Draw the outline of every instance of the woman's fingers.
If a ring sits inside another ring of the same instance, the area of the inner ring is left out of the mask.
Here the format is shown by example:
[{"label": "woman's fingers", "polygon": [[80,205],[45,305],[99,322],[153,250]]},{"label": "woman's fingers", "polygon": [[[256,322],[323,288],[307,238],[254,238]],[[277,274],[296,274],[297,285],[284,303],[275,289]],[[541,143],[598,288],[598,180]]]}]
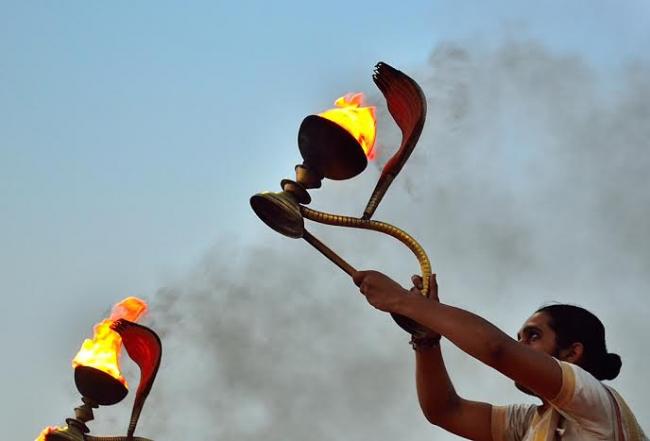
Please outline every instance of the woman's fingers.
[{"label": "woman's fingers", "polygon": [[436,300],[439,300],[438,293],[438,287],[436,275],[437,274],[433,273],[430,276],[430,289],[429,287],[430,293],[430,297]]},{"label": "woman's fingers", "polygon": [[421,276],[417,275],[413,275],[411,278],[413,284],[417,289],[422,290],[423,288],[423,281]]},{"label": "woman's fingers", "polygon": [[[430,276],[430,281],[429,285],[430,297],[435,298],[433,299],[438,299],[438,287],[437,283],[436,274],[432,273]],[[411,279],[414,286],[416,288],[419,290],[423,290],[423,281],[421,276],[417,275],[413,275]]]},{"label": "woman's fingers", "polygon": [[367,271],[356,271],[352,276],[353,281],[359,288],[367,275]]}]

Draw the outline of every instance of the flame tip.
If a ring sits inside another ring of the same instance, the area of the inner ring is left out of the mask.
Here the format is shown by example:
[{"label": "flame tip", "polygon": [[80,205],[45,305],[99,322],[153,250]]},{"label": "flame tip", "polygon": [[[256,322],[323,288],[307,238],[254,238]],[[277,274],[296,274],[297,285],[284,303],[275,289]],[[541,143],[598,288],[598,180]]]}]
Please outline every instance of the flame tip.
[{"label": "flame tip", "polygon": [[370,157],[374,145],[376,133],[376,108],[373,106],[364,106],[365,96],[362,92],[350,92],[337,99],[334,103],[335,108],[327,110],[318,115],[334,122],[346,130],[358,141],[367,157]]}]

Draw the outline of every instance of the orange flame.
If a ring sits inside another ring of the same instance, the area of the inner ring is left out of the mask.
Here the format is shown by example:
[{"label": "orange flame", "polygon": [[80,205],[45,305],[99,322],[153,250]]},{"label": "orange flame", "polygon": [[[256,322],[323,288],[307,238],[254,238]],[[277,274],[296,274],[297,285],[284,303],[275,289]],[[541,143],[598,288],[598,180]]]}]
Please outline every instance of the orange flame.
[{"label": "orange flame", "polygon": [[110,317],[95,325],[93,339],[86,339],[83,343],[81,348],[72,361],[73,368],[81,365],[95,368],[107,373],[117,379],[123,384],[127,386],[126,380],[121,376],[118,359],[120,353],[122,342],[120,335],[110,328],[111,325],[114,321],[122,318],[134,322],[138,320],[147,310],[147,306],[145,302],[135,297],[129,297],[116,304],[112,309]]},{"label": "orange flame", "polygon": [[35,441],[47,441],[47,435],[58,431],[64,429],[54,426],[49,426],[44,429],[43,430],[36,439]]},{"label": "orange flame", "polygon": [[336,123],[345,129],[359,142],[368,158],[373,160],[374,156],[374,148],[376,132],[376,127],[375,106],[361,107],[364,103],[364,95],[361,93],[350,93],[336,100],[335,103],[336,108],[330,109],[318,115]]}]

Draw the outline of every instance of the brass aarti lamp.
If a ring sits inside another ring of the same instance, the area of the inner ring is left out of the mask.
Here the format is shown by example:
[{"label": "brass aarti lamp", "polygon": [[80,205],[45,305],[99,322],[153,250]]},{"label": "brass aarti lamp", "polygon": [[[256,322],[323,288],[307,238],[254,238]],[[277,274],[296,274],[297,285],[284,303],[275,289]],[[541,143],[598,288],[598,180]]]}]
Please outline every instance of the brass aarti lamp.
[{"label": "brass aarti lamp", "polygon": [[[376,65],[373,80],[385,97],[389,111],[403,133],[400,148],[385,165],[377,184],[361,217],[342,216],[316,211],[305,206],[312,201],[308,189],[320,188],[323,178],[338,180],[349,179],[361,173],[367,167],[367,158],[359,141],[340,125],[321,116],[309,115],[303,121],[298,132],[298,143],[303,162],[295,167],[296,180],[285,179],[281,181],[282,192],[267,192],[255,194],[250,200],[251,207],[260,219],[275,231],[292,238],[302,238],[351,276],[356,272],[355,268],[306,230],[304,219],[330,225],[373,230],[393,236],[405,244],[416,256],[419,262],[424,284],[421,295],[428,296],[428,276],[431,271],[431,265],[425,252],[416,240],[402,230],[389,224],[371,219],[378,206],[391,184],[406,162],[415,147],[421,133],[426,115],[426,100],[420,87],[413,79],[385,63],[381,62]],[[393,318],[405,330],[416,335],[422,335],[425,331],[419,324],[405,317],[393,314]]]},{"label": "brass aarti lamp", "polygon": [[[100,406],[110,406],[118,403],[126,397],[128,389],[115,375],[93,365],[75,364],[74,373],[75,384],[82,397],[83,404],[74,409],[75,417],[66,419],[67,427],[51,427],[44,430],[36,441],[152,441],[146,438],[134,436],[137,423],[145,401],[151,389],[161,361],[162,346],[158,335],[151,329],[124,318],[104,322],[99,325],[107,325],[101,333],[109,338],[115,338],[112,334],[117,333],[129,356],[140,367],[141,375],[126,436],[91,436],[86,423],[94,419],[93,410]],[[107,352],[91,354],[101,360],[118,356],[108,348]],[[99,337],[96,326],[95,339],[86,341],[94,343]],[[106,345],[101,349],[106,351]]]}]

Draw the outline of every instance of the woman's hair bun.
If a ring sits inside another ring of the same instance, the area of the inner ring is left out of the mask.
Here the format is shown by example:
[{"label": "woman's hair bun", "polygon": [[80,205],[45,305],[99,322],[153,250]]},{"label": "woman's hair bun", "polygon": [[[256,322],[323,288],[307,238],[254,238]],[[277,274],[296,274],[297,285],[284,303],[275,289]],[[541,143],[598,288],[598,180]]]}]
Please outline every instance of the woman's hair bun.
[{"label": "woman's hair bun", "polygon": [[604,360],[603,365],[602,380],[611,380],[617,377],[620,371],[622,365],[622,361],[619,355],[614,353],[607,353]]}]

